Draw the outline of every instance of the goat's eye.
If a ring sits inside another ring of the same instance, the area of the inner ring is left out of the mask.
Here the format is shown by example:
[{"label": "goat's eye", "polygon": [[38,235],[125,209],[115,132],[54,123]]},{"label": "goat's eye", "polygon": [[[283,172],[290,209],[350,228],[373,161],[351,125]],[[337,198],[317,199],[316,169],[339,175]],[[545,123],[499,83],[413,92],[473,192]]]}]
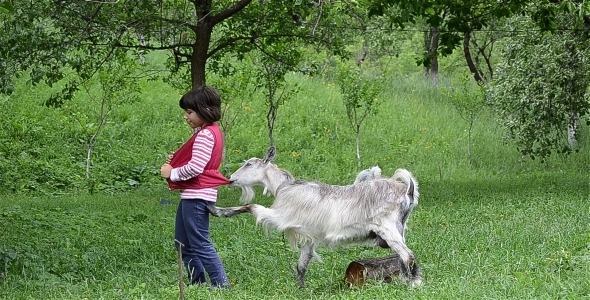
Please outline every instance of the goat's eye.
[{"label": "goat's eye", "polygon": [[244,166],[249,167],[247,166],[251,166],[251,163],[250,162],[246,162]]}]

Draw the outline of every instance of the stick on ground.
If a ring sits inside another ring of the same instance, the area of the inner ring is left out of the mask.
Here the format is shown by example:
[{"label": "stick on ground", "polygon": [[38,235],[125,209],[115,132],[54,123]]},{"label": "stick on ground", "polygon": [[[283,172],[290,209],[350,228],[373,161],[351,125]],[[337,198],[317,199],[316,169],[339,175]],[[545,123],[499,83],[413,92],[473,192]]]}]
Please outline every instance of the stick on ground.
[{"label": "stick on ground", "polygon": [[185,245],[181,243],[181,242],[176,239],[174,240],[178,245],[178,262],[179,282],[179,299],[182,300],[184,299],[184,290],[183,271],[182,253],[181,251],[183,246]]}]

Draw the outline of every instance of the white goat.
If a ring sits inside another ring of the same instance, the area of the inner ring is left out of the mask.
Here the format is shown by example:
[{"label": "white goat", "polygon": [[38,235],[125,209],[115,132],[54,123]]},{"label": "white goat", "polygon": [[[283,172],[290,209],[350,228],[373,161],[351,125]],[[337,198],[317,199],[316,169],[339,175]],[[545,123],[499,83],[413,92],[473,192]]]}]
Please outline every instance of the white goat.
[{"label": "white goat", "polygon": [[[354,184],[364,181],[370,180],[378,178],[381,178],[381,170],[379,166],[375,166],[370,168],[363,170],[358,174],[354,182]],[[243,195],[248,195],[239,199],[242,204],[250,204],[254,196],[254,189],[247,190],[249,191],[244,191]],[[273,196],[273,195],[264,184],[261,180],[258,184],[264,187],[262,194],[265,196]],[[285,178],[290,180],[294,180],[292,175],[288,172],[286,171]],[[247,161],[244,163],[246,164],[249,162]],[[251,158],[255,160],[257,158]]]},{"label": "white goat", "polygon": [[390,248],[400,256],[400,267],[402,279],[409,279],[412,286],[421,284],[421,273],[413,253],[406,245],[404,239],[404,224],[412,210],[418,203],[418,184],[410,172],[404,169],[398,169],[392,178],[384,178],[365,181],[346,186],[329,185],[318,182],[309,182],[296,180],[286,171],[279,168],[271,162],[276,154],[272,147],[263,159],[252,158],[230,176],[231,186],[242,188],[244,200],[249,201],[253,195],[252,186],[264,185],[276,198],[270,209],[256,204],[225,208],[213,206],[208,207],[212,215],[230,217],[240,213],[251,212],[259,223],[287,234],[291,247],[296,250],[301,245],[296,278],[298,284],[304,288],[304,278],[308,265],[313,258],[320,259],[315,250],[320,245],[330,246],[356,244],[362,244]]},{"label": "white goat", "polygon": [[[360,182],[377,179],[382,178],[382,171],[379,166],[375,166],[361,171],[357,176],[353,184],[356,184]],[[405,242],[405,234],[407,230],[407,221],[409,217],[409,213],[412,211],[408,211],[408,213],[407,214],[403,216],[402,220],[403,230],[403,236]],[[380,244],[384,242],[385,241],[383,241],[379,239],[381,238],[377,237],[379,245]]]},{"label": "white goat", "polygon": [[381,178],[381,172],[382,172],[379,166],[375,166],[368,169],[362,170],[357,176],[353,184],[357,184],[357,183],[369,180],[378,179],[376,178]]}]

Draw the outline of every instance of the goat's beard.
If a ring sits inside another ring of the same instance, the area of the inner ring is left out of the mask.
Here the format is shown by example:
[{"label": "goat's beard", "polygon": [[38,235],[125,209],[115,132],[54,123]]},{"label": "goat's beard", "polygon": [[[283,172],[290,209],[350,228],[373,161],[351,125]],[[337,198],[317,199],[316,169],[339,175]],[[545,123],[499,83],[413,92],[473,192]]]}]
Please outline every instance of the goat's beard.
[{"label": "goat's beard", "polygon": [[250,204],[255,195],[255,192],[253,188],[249,186],[240,186],[240,187],[242,190],[242,194],[239,201],[243,204]]}]

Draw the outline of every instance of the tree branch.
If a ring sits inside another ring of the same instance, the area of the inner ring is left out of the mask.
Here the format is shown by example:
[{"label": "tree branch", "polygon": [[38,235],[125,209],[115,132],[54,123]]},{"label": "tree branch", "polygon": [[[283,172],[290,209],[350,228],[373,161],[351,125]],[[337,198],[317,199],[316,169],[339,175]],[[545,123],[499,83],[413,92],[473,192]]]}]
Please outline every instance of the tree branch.
[{"label": "tree branch", "polygon": [[[193,46],[192,44],[176,44],[165,46],[154,46],[144,45],[146,46],[138,45],[126,45],[119,43],[121,42],[117,42],[116,41],[115,46],[119,48],[139,49],[150,50],[172,50],[180,48],[187,47],[189,48]],[[100,45],[98,44],[92,44],[98,46]]]},{"label": "tree branch", "polygon": [[238,37],[231,38],[218,45],[208,53],[207,58],[211,57],[220,51],[227,47],[235,45],[239,41],[248,40],[255,44],[255,41],[262,38],[271,37],[275,37],[282,38],[280,37],[291,38],[300,38],[305,39],[314,38],[313,36],[309,36],[292,34],[271,34],[269,35],[260,35],[262,36],[257,35]]},{"label": "tree branch", "polygon": [[245,37],[239,37],[231,38],[224,42],[218,45],[207,54],[207,58],[211,57],[220,51],[227,47],[232,46],[236,44],[236,42],[243,40],[251,40],[253,41],[259,37],[255,36],[252,36],[248,37],[244,36]]},{"label": "tree branch", "polygon": [[251,3],[252,0],[242,0],[225,10],[215,15],[212,15],[209,19],[213,26],[214,25],[218,23],[219,23],[235,14],[240,11],[244,8]]},{"label": "tree branch", "polygon": [[177,20],[160,17],[157,18],[157,20],[163,21],[169,24],[174,25],[179,27],[182,26],[186,26],[192,29],[193,31],[196,30],[196,26],[193,25],[183,20]]},{"label": "tree branch", "polygon": [[287,62],[282,61],[281,59],[267,52],[266,50],[256,43],[253,43],[254,46],[260,51],[267,56],[278,62],[285,64],[285,65],[294,67],[295,66]]},{"label": "tree branch", "polygon": [[469,47],[471,36],[471,32],[467,30],[464,35],[463,48],[466,61],[469,68],[469,69],[473,75],[478,84],[483,84],[484,82],[472,59],[471,53],[469,49]]}]

